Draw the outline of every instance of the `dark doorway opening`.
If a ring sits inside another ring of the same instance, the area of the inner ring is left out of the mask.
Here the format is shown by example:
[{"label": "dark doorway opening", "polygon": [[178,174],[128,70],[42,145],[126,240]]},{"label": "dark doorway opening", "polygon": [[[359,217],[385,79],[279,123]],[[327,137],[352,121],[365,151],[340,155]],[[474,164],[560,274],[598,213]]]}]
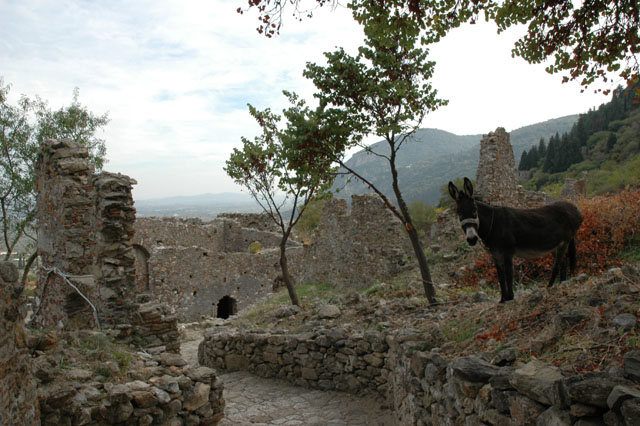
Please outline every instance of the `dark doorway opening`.
[{"label": "dark doorway opening", "polygon": [[227,319],[229,316],[237,314],[237,303],[235,299],[229,296],[223,296],[217,304],[217,318]]}]

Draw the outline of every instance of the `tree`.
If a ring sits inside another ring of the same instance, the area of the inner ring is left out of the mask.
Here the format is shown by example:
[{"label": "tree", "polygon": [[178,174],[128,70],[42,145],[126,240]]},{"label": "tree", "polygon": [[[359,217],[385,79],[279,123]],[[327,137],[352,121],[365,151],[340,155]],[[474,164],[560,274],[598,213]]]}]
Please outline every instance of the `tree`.
[{"label": "tree", "polygon": [[[35,168],[39,143],[49,138],[70,138],[88,148],[90,161],[99,169],[103,166],[106,151],[104,141],[96,136],[96,132],[110,121],[107,114],[96,116],[78,101],[79,90],[74,88],[72,104],[55,111],[50,110],[47,102],[37,97],[33,100],[23,95],[15,106],[10,104],[8,100],[10,85],[5,86],[3,81],[0,77],[0,141],[1,145],[0,160],[0,205],[2,216],[2,239],[7,250],[6,261],[24,238],[30,240],[32,246],[36,239],[32,232],[36,211],[35,194]],[[25,282],[28,272],[38,252],[32,247],[32,255],[25,261],[22,281]]]},{"label": "tree", "polygon": [[[402,8],[407,11],[425,32],[425,41],[431,43],[437,42],[451,30],[467,22],[475,23],[483,13],[485,20],[496,22],[499,33],[514,25],[527,25],[527,32],[515,44],[511,55],[521,57],[530,63],[541,63],[550,59],[554,62],[546,68],[548,73],[563,73],[563,82],[578,79],[585,88],[597,80],[607,81],[607,72],[616,72],[629,83],[639,80],[640,70],[638,56],[640,52],[640,3],[636,0],[593,0],[582,2],[563,0],[545,2],[525,0],[392,0],[383,3],[390,10]],[[260,23],[259,31],[270,37],[279,32],[282,24],[282,13],[289,2],[295,8],[294,15],[299,19],[306,11],[301,5],[307,2],[316,7],[338,4],[335,0],[248,0],[248,9],[237,9],[241,13],[254,7],[258,10]],[[636,95],[640,96],[640,89],[636,89]]]},{"label": "tree", "polygon": [[274,221],[281,230],[280,253],[280,264],[283,280],[287,288],[292,304],[296,305],[300,304],[295,288],[294,281],[289,271],[286,254],[286,245],[294,227],[304,213],[306,208],[316,195],[322,194],[330,185],[334,176],[331,160],[316,151],[315,143],[330,142],[336,136],[324,127],[317,118],[320,110],[314,111],[294,94],[284,92],[293,106],[283,112],[286,123],[284,129],[278,129],[278,123],[283,118],[267,109],[261,111],[249,104],[249,111],[261,128],[262,134],[252,140],[242,137],[243,149],[234,149],[224,169],[235,182],[245,187],[262,208]]},{"label": "tree", "polygon": [[[425,294],[431,303],[436,303],[435,292],[423,248],[409,210],[400,190],[396,165],[396,157],[403,144],[419,127],[427,113],[447,103],[439,98],[429,82],[433,72],[434,63],[427,60],[427,49],[415,46],[419,43],[420,26],[401,8],[391,9],[376,1],[363,0],[351,4],[355,19],[364,25],[365,45],[359,48],[357,56],[353,57],[340,48],[333,52],[325,53],[327,66],[307,63],[304,75],[312,80],[319,92],[315,94],[321,105],[325,105],[324,116],[330,115],[336,129],[348,129],[352,137],[347,140],[340,138],[340,144],[333,144],[325,155],[332,158],[346,171],[362,181],[378,194],[385,204],[402,223],[407,231],[420,268]],[[387,161],[392,178],[392,187],[397,205],[391,202],[380,189],[343,162],[345,148],[359,146]],[[387,143],[385,152],[375,152],[362,144],[362,136],[372,133],[383,138]]]}]

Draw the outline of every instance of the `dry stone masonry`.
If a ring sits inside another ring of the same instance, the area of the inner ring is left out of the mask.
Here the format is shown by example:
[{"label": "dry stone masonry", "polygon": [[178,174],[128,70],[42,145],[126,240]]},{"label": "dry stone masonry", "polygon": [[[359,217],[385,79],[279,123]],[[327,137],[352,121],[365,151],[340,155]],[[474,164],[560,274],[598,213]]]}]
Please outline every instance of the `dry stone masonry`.
[{"label": "dry stone masonry", "polygon": [[25,332],[23,325],[24,318],[21,313],[21,309],[23,302],[22,287],[18,280],[18,272],[16,266],[9,262],[0,262],[0,425],[23,425],[27,426],[39,424],[40,415],[37,396],[36,381],[32,374],[33,368],[30,354],[27,348]]},{"label": "dry stone masonry", "polygon": [[640,417],[640,390],[634,382],[640,378],[640,351],[626,353],[624,370],[613,373],[605,372],[566,376],[557,368],[536,360],[512,366],[514,356],[509,350],[449,360],[441,356],[438,346],[443,343],[436,329],[425,332],[407,329],[386,333],[373,331],[355,334],[341,328],[298,334],[264,330],[244,331],[221,328],[208,329],[198,351],[199,363],[228,371],[250,371],[262,377],[277,377],[298,385],[325,390],[337,390],[376,396],[394,410],[397,425],[432,425],[436,426],[459,425],[539,426],[603,424],[621,426],[636,426]]},{"label": "dry stone masonry", "polygon": [[122,336],[150,349],[178,351],[177,320],[168,307],[145,305],[141,311],[136,284],[136,253],[133,247],[135,215],[131,191],[134,180],[124,175],[105,172],[96,174],[90,165],[86,148],[69,140],[50,140],[42,143],[38,168],[38,246],[42,267],[39,275],[38,288],[40,302],[35,311],[32,323],[40,327],[54,327],[58,330],[80,328],[119,328]]},{"label": "dry stone masonry", "polygon": [[[229,308],[232,312],[240,310],[271,293],[280,281],[279,246],[281,236],[272,219],[263,214],[225,214],[207,223],[196,219],[160,218],[138,218],[135,227],[134,248],[136,252],[137,290],[150,292],[156,298],[173,306],[181,320],[192,321],[205,317],[218,316],[228,300],[234,305]],[[412,252],[402,226],[375,195],[361,195],[352,197],[352,210],[348,212],[346,201],[339,199],[328,200],[325,204],[322,221],[313,236],[310,245],[304,247],[294,240],[289,242],[287,257],[292,275],[297,282],[324,283],[352,286],[367,286],[396,274],[408,266]],[[260,242],[261,252],[251,254],[249,247],[252,242]]]},{"label": "dry stone masonry", "polygon": [[346,286],[364,287],[396,275],[408,266],[413,253],[406,232],[401,223],[384,205],[378,196],[373,194],[352,195],[351,212],[347,208],[347,202],[343,199],[332,199],[325,202],[321,221],[314,233],[309,246],[305,248],[303,282],[330,283]]},{"label": "dry stone masonry", "polygon": [[502,206],[528,208],[540,206],[550,201],[543,192],[527,191],[517,183],[517,175],[513,150],[509,135],[504,128],[497,128],[495,132],[491,132],[483,137],[481,143],[475,192],[484,201],[490,204]]}]

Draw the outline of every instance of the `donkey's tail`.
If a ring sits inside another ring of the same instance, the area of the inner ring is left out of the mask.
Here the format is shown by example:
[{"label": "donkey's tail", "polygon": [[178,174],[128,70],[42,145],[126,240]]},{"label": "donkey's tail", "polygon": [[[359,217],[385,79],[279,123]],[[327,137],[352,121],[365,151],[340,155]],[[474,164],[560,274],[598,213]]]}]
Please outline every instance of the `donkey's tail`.
[{"label": "donkey's tail", "polygon": [[568,250],[570,272],[572,276],[575,274],[576,265],[577,263],[577,257],[576,242],[575,238],[572,238],[569,243]]}]

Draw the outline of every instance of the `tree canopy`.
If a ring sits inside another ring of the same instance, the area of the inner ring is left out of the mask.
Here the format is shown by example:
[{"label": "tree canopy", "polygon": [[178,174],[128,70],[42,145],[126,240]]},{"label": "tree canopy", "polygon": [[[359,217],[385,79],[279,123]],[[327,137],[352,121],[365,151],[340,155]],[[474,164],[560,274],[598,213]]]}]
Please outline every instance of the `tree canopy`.
[{"label": "tree canopy", "polygon": [[[542,63],[548,60],[552,62],[546,69],[550,74],[561,73],[564,81],[578,80],[585,88],[597,80],[606,82],[609,78],[607,73],[615,72],[629,83],[638,79],[640,72],[640,3],[636,0],[593,0],[581,2],[562,0],[547,2],[523,0],[395,0],[381,2],[373,0],[354,0],[348,5],[356,10],[371,2],[389,10],[404,9],[410,14],[423,31],[423,42],[435,43],[447,34],[450,30],[468,22],[474,23],[479,19],[496,22],[498,33],[517,25],[526,25],[528,31],[514,45],[511,55],[521,57],[530,63]],[[314,8],[330,5],[334,7],[339,3],[334,0],[248,0],[248,8],[238,8],[239,13],[256,8],[260,22],[258,31],[270,37],[280,32],[284,10],[291,4],[294,17],[300,19],[306,15],[310,17]]]},{"label": "tree canopy", "polygon": [[[285,110],[282,117],[268,109],[261,111],[249,104],[249,111],[261,128],[262,134],[252,139],[242,138],[242,149],[235,148],[225,166],[225,171],[237,183],[245,187],[266,213],[271,217],[281,230],[280,259],[283,280],[288,290],[293,305],[300,305],[293,280],[289,272],[286,254],[287,241],[294,227],[309,204],[316,196],[321,195],[331,184],[334,174],[331,158],[324,155],[328,146],[339,144],[340,132],[336,132],[326,126],[326,121],[318,120],[323,108],[312,110],[295,94],[284,92],[292,106]],[[278,127],[284,115],[285,122],[284,127]]]},{"label": "tree canopy", "polygon": [[[35,170],[39,143],[50,138],[69,138],[87,147],[89,151],[89,160],[99,169],[103,167],[106,150],[104,140],[96,136],[97,131],[106,125],[109,120],[107,114],[95,115],[78,101],[79,89],[74,90],[71,105],[52,111],[47,102],[38,97],[31,99],[23,95],[14,106],[9,101],[10,85],[5,85],[0,77],[0,208],[2,216],[2,237],[4,245],[7,249],[6,260],[24,236],[35,242],[35,237],[30,233],[36,212],[35,195]],[[28,261],[26,271],[31,265]]]}]

